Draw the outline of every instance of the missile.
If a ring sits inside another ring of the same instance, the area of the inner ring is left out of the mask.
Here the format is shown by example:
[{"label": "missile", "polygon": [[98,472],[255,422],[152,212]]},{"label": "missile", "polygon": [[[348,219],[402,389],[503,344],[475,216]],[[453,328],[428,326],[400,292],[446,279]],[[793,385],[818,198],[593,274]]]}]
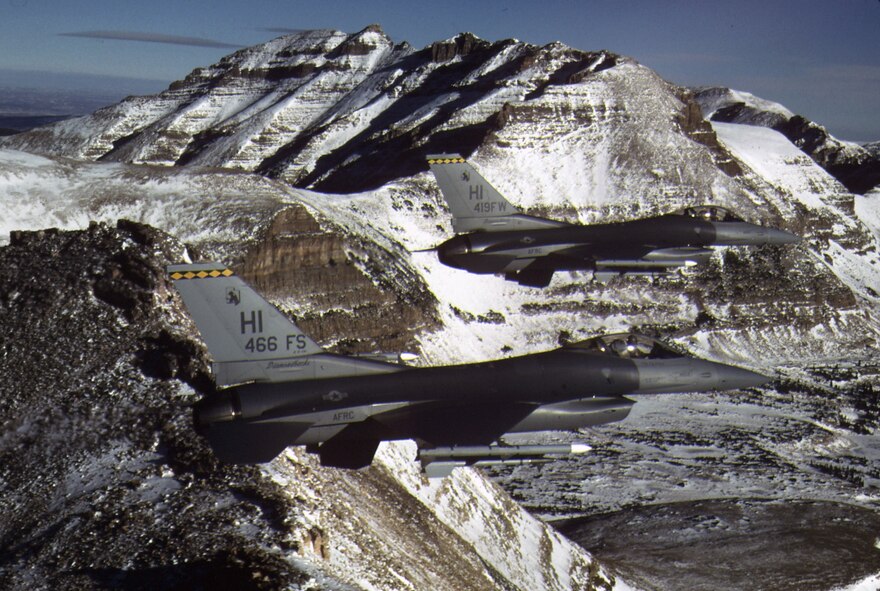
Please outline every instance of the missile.
[{"label": "missile", "polygon": [[494,445],[424,448],[419,450],[419,459],[427,476],[431,478],[441,478],[450,474],[455,468],[464,466],[519,465],[538,463],[550,461],[550,456],[578,455],[587,453],[592,450],[591,446],[581,443],[544,445],[518,445],[510,446]]}]

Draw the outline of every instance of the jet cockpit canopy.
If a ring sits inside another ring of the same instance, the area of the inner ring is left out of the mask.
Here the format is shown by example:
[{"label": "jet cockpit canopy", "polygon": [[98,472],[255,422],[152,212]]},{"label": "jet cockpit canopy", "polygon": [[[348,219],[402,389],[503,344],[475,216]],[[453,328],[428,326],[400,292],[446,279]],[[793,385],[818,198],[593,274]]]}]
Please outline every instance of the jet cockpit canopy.
[{"label": "jet cockpit canopy", "polygon": [[629,359],[666,359],[683,357],[683,354],[656,340],[647,336],[634,333],[616,333],[596,337],[567,346],[583,350],[588,352],[604,354]]},{"label": "jet cockpit canopy", "polygon": [[709,205],[701,205],[687,207],[676,211],[674,215],[680,215],[712,222],[735,222],[743,220],[728,210],[719,206]]}]

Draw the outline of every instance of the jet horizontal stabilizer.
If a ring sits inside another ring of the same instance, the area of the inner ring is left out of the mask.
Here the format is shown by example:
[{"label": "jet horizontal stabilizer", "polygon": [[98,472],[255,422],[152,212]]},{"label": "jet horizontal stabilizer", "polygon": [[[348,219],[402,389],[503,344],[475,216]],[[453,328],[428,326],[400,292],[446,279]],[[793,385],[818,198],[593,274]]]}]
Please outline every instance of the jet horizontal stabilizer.
[{"label": "jet horizontal stabilizer", "polygon": [[371,421],[364,421],[350,425],[320,445],[317,452],[322,466],[352,469],[359,469],[370,465],[380,442],[388,437],[388,433],[379,425]]},{"label": "jet horizontal stabilizer", "polygon": [[532,269],[527,268],[517,272],[506,273],[504,277],[508,280],[517,282],[521,285],[529,287],[545,287],[551,283],[554,273],[553,269],[537,268]]},{"label": "jet horizontal stabilizer", "polygon": [[216,457],[222,462],[238,464],[253,464],[269,462],[282,452],[293,441],[308,429],[308,424],[293,422],[277,422],[249,423],[238,421],[221,421],[202,427]]}]

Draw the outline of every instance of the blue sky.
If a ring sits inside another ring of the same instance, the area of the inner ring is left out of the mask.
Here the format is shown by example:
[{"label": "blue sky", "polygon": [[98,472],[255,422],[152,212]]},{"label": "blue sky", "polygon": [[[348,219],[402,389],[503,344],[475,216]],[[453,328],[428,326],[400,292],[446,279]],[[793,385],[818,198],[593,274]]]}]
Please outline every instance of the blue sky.
[{"label": "blue sky", "polygon": [[[69,91],[81,83],[83,90],[118,90],[119,94],[155,92],[199,66],[211,64],[237,46],[254,45],[278,35],[270,29],[330,28],[353,32],[377,22],[394,41],[408,41],[417,48],[466,30],[490,41],[513,37],[538,45],[557,40],[583,50],[606,49],[635,58],[674,83],[689,85],[725,85],[776,101],[828,127],[837,137],[860,141],[880,140],[880,0],[751,0],[719,2],[692,0],[511,0],[503,2],[449,0],[429,3],[388,0],[379,2],[315,0],[250,0],[246,2],[190,0],[131,2],[124,0],[0,0],[0,89],[12,86],[62,86]],[[96,31],[176,36],[214,41],[215,47],[74,36]],[[53,72],[52,76],[31,72]]]}]

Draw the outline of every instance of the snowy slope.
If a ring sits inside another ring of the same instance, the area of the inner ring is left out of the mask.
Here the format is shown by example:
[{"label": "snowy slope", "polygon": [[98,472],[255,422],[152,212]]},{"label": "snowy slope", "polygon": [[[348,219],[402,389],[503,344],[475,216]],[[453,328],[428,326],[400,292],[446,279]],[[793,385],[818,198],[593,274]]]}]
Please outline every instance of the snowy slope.
[{"label": "snowy slope", "polygon": [[853,243],[864,244],[866,227],[876,233],[877,223],[872,218],[873,201],[871,197],[858,197],[862,214],[855,210],[854,200],[840,184],[776,131],[766,128],[714,122],[713,127],[723,143],[739,160],[747,165],[772,190],[782,193],[790,205],[798,205],[807,215],[834,219],[830,232],[816,233],[814,240],[816,256],[827,262],[832,270],[853,292],[875,304],[880,303],[880,253],[875,249],[850,248]]},{"label": "snowy slope", "polygon": [[750,93],[738,90],[714,87],[716,88],[696,88],[695,92],[700,103],[705,118],[711,120],[718,111],[724,109],[729,109],[734,106],[741,105],[740,120],[730,122],[770,127],[781,120],[786,120],[796,115],[781,104],[763,99]]},{"label": "snowy slope", "polygon": [[694,88],[695,100],[699,103],[706,118],[714,122],[743,124],[771,128],[780,132],[795,146],[845,185],[849,191],[863,195],[880,184],[880,161],[876,152],[871,150],[869,145],[863,146],[835,138],[821,125],[791,112],[783,106],[745,92],[717,87]]},{"label": "snowy slope", "polygon": [[4,213],[0,221],[0,243],[7,243],[10,231],[57,227],[63,229],[84,228],[92,221],[112,221],[119,218],[127,218],[161,228],[173,229],[182,240],[208,245],[220,243],[233,248],[245,248],[257,229],[266,223],[283,204],[284,191],[271,181],[258,176],[205,172],[176,175],[174,171],[117,164],[95,164],[48,158],[3,149],[0,153],[0,186]]}]

